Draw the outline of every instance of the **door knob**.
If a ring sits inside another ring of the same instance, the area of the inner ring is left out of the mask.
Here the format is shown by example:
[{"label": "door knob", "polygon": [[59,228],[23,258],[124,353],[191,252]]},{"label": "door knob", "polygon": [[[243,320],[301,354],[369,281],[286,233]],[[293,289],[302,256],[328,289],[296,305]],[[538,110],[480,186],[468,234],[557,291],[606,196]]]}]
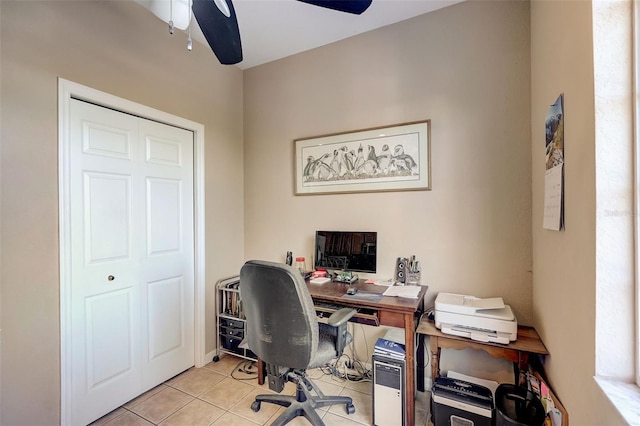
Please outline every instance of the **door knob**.
[{"label": "door knob", "polygon": [[115,280],[115,276],[111,275],[108,276],[108,281],[112,281]]}]

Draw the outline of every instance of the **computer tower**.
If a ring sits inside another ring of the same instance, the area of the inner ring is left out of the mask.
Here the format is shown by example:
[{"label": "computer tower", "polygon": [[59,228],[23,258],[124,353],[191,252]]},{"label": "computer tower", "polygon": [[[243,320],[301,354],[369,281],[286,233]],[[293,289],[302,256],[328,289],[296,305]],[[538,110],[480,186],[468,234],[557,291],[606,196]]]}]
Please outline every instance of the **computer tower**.
[{"label": "computer tower", "polygon": [[372,359],[373,369],[373,422],[374,426],[401,426],[406,424],[405,377],[405,360],[392,358],[374,354]]}]

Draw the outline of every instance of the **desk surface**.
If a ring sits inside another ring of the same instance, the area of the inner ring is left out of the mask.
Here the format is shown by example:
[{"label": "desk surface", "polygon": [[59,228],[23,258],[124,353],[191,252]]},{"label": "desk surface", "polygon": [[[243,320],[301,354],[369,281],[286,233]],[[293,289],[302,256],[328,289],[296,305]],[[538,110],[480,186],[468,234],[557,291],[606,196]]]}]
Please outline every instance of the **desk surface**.
[{"label": "desk surface", "polygon": [[330,281],[323,284],[314,284],[307,282],[308,289],[313,299],[325,301],[332,303],[349,305],[355,307],[378,308],[390,311],[395,311],[403,313],[410,312],[416,312],[419,308],[428,288],[427,286],[421,286],[420,292],[417,299],[384,296],[378,301],[356,299],[343,297],[350,286],[358,288],[358,290],[380,293],[384,293],[388,287],[365,283],[362,279],[352,284]]},{"label": "desk surface", "polygon": [[522,326],[518,326],[517,340],[505,345],[491,342],[476,342],[468,338],[443,333],[435,327],[435,322],[425,319],[421,320],[417,328],[416,333],[442,338],[451,341],[458,341],[463,342],[466,347],[474,348],[477,344],[478,348],[484,349],[488,346],[492,346],[497,348],[508,349],[524,352],[546,355],[550,354],[549,353],[540,338],[536,330],[532,327]]}]

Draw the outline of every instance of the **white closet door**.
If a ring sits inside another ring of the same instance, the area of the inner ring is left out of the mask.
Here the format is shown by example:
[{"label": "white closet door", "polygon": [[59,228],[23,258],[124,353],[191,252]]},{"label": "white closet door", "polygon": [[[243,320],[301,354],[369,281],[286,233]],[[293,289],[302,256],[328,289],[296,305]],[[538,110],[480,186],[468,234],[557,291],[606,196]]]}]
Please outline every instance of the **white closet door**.
[{"label": "white closet door", "polygon": [[88,423],[194,364],[193,151],[193,133],[160,124],[77,100],[71,100],[70,149],[71,191],[69,199],[71,215],[71,310],[65,314],[71,318],[72,364],[71,420],[74,425]]},{"label": "white closet door", "polygon": [[143,278],[142,301],[144,312],[141,325],[146,335],[146,344],[143,350],[143,388],[148,389],[183,371],[194,364],[194,260],[193,157],[193,137],[192,132],[147,120],[140,120],[140,127],[144,155],[143,168],[145,190],[144,245],[145,251],[141,257],[140,271]]}]

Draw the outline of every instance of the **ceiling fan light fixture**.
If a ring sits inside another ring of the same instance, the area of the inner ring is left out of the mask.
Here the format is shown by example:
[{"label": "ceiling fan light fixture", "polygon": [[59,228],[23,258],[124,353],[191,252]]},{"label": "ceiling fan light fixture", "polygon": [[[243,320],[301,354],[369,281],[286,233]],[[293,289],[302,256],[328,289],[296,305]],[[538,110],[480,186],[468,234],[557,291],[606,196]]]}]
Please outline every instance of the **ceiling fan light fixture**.
[{"label": "ceiling fan light fixture", "polygon": [[138,3],[153,13],[153,14],[164,22],[168,24],[172,21],[174,30],[186,30],[188,23],[188,11],[190,7],[190,0],[134,0]]},{"label": "ceiling fan light fixture", "polygon": [[170,35],[173,35],[174,33],[173,13],[173,0],[170,0],[169,4],[170,12],[170,16],[168,24],[169,24],[169,28],[168,30]]},{"label": "ceiling fan light fixture", "polygon": [[187,49],[188,51],[192,51],[193,45],[191,35],[191,25],[192,17],[191,12],[192,14],[191,4],[191,0],[189,0],[189,23],[187,29],[188,33],[187,44]]}]

